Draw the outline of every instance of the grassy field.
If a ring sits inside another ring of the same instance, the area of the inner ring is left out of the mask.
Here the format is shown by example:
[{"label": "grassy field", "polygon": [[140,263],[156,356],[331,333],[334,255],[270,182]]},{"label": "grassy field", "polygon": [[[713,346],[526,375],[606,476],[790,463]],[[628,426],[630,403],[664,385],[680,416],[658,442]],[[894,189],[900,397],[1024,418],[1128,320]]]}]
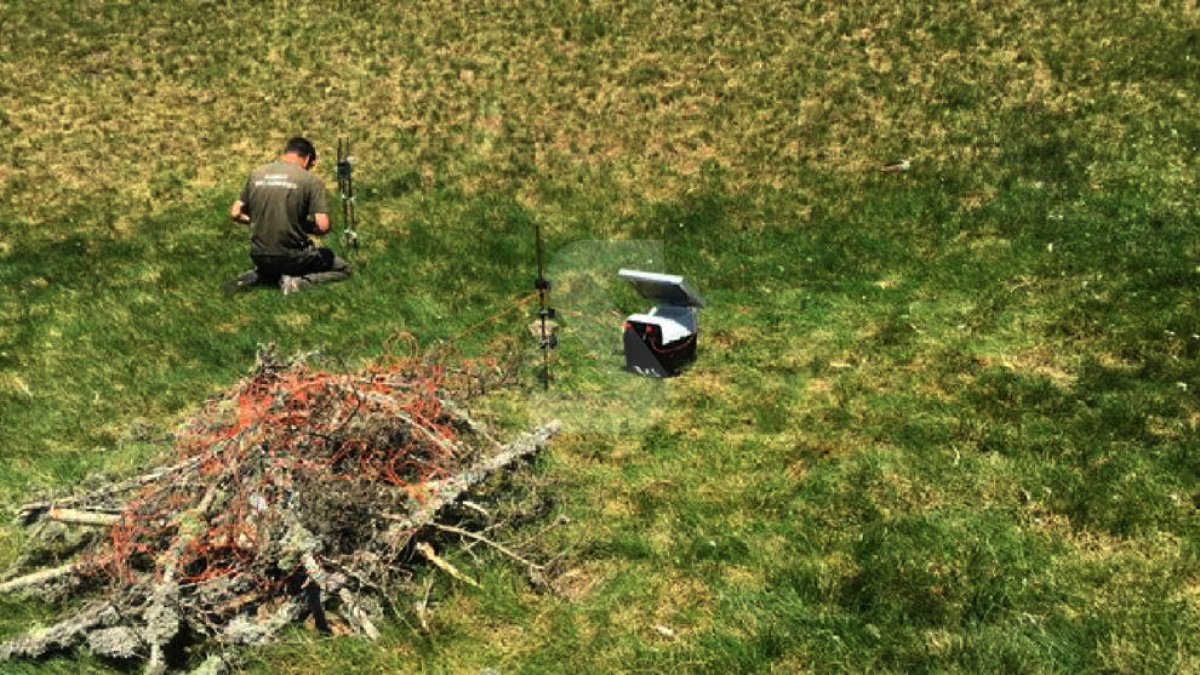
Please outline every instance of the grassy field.
[{"label": "grassy field", "polygon": [[[479,404],[509,423],[560,413],[576,425],[522,481],[521,494],[537,493],[547,512],[504,537],[531,557],[556,560],[548,591],[535,589],[509,560],[485,554],[454,558],[484,585],[473,591],[432,573],[433,633],[423,636],[402,610],[377,644],[320,638],[302,629],[246,659],[251,672],[562,671],[1200,672],[1200,366],[1198,149],[1200,136],[1200,13],[1195,2],[744,2],[340,3],[204,1],[44,2],[0,0],[0,504],[18,504],[33,490],[66,489],[96,475],[125,475],[165,456],[164,441],[187,414],[250,370],[258,344],[276,341],[283,353],[319,349],[348,369],[398,350],[403,332],[471,359],[494,354],[523,335],[529,316],[510,310],[533,286],[533,222],[544,226],[565,327],[554,391],[540,394],[532,380]],[[269,291],[222,298],[219,285],[247,267],[245,233],[225,218],[247,172],[298,132],[312,137],[326,158],[317,170],[332,187],[335,139],[355,139],[362,243],[352,281],[288,298]],[[686,275],[706,297],[698,364],[681,379],[650,383],[619,374],[619,321],[646,304],[615,283],[616,266],[644,265]],[[1,600],[0,638],[52,618],[54,607]],[[107,671],[87,658],[5,666],[17,672]],[[23,534],[0,528],[0,565],[17,558]],[[880,174],[880,165],[909,156],[908,174]]]}]

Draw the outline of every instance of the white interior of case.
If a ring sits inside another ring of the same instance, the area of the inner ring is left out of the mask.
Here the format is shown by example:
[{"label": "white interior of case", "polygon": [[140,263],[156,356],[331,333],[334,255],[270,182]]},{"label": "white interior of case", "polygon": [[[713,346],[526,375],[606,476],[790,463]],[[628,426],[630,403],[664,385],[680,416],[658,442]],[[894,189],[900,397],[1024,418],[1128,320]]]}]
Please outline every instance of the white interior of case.
[{"label": "white interior of case", "polygon": [[705,300],[680,276],[623,269],[618,272],[620,277],[629,281],[642,296],[660,303],[648,312],[630,315],[626,321],[655,326],[661,332],[663,345],[693,336],[697,329],[697,308],[705,306]]},{"label": "white interior of case", "polygon": [[687,307],[670,308],[674,310],[683,310],[679,312],[663,312],[661,307],[657,307],[649,313],[642,313],[630,315],[626,321],[643,324],[652,325],[658,328],[662,335],[663,344],[673,343],[678,340],[684,339],[695,333],[695,316],[693,310]]}]

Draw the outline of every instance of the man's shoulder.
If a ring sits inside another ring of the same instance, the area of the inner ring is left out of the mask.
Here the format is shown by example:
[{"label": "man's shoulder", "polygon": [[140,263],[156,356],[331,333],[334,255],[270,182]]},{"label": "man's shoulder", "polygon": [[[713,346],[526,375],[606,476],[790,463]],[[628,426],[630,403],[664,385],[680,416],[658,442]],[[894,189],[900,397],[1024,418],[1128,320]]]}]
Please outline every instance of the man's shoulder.
[{"label": "man's shoulder", "polygon": [[286,162],[277,161],[260,165],[253,170],[250,175],[252,181],[263,181],[286,182],[292,185],[294,190],[295,186],[310,188],[315,185],[323,186],[319,178],[312,173],[296,165]]},{"label": "man's shoulder", "polygon": [[319,185],[323,187],[323,183],[319,177],[314,172],[297,167],[293,167],[298,170],[298,177],[306,183],[312,185]]},{"label": "man's shoulder", "polygon": [[266,174],[286,175],[289,180],[299,185],[307,186],[315,184],[321,184],[320,179],[313,173],[295,164],[282,161],[277,161],[265,164],[256,169],[256,172]]},{"label": "man's shoulder", "polygon": [[325,186],[319,176],[312,172],[297,167],[299,172],[296,176],[296,182],[311,192],[324,192]]},{"label": "man's shoulder", "polygon": [[276,161],[262,164],[254,168],[250,173],[251,176],[261,176],[271,174],[287,173],[287,164]]}]

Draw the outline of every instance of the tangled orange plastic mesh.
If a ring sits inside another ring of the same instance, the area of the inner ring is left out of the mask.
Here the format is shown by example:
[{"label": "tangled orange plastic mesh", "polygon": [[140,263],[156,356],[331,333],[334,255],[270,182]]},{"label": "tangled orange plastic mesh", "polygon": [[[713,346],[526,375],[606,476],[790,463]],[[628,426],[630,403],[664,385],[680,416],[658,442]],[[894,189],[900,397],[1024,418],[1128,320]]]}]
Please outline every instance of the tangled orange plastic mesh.
[{"label": "tangled orange plastic mesh", "polygon": [[373,534],[380,514],[422,501],[427,484],[447,476],[472,459],[473,433],[443,398],[449,372],[442,367],[407,359],[353,374],[333,374],[302,365],[284,366],[267,361],[228,395],[212,401],[184,428],[176,444],[182,461],[195,467],[177,480],[152,483],[125,504],[120,520],[110,529],[108,544],[94,553],[95,568],[126,585],[146,573],[162,575],[164,556],[168,556],[181,584],[205,584],[221,578],[242,577],[240,586],[266,587],[286,577],[280,540],[289,534],[285,517],[299,517],[304,528],[321,534],[327,548],[344,540],[346,551],[326,551],[327,556],[350,552]]}]

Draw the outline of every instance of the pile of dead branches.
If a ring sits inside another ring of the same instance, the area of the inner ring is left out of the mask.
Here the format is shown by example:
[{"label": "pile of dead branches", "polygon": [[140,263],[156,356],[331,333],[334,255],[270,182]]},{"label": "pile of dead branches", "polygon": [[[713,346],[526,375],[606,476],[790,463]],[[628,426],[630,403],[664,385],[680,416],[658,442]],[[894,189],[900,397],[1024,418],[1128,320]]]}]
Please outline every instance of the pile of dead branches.
[{"label": "pile of dead branches", "polygon": [[253,374],[227,395],[210,402],[177,436],[178,462],[135,478],[67,498],[24,505],[19,515],[27,526],[65,523],[101,529],[68,563],[19,575],[0,585],[0,591],[35,590],[88,598],[82,608],[57,624],[0,645],[0,659],[37,656],[82,645],[107,658],[144,662],[148,672],[161,672],[179,664],[178,654],[199,645],[214,655],[232,646],[264,643],[289,624],[309,618],[319,630],[376,637],[381,608],[409,576],[414,549],[430,561],[454,570],[415,537],[445,508],[491,474],[540,449],[558,429],[556,421],[509,445],[502,445],[446,396],[448,370],[410,360],[353,374],[331,374],[297,362],[283,364],[268,351]]}]

